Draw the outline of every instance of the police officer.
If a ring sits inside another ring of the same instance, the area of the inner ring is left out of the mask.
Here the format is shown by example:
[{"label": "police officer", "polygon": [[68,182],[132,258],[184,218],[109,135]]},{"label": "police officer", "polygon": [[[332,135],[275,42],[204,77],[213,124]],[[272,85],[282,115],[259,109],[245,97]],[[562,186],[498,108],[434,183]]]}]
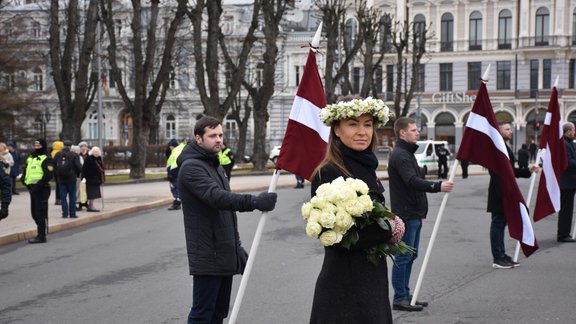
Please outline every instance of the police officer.
[{"label": "police officer", "polygon": [[227,143],[223,143],[222,148],[220,152],[218,152],[218,158],[221,166],[223,167],[228,178],[229,180],[231,177],[231,172],[235,162],[234,157],[235,157],[235,153],[231,151],[231,149],[225,144]]},{"label": "police officer", "polygon": [[49,183],[53,176],[54,166],[54,161],[47,153],[46,148],[46,141],[43,139],[39,139],[34,142],[34,151],[28,156],[22,177],[22,181],[29,191],[31,199],[31,210],[32,216],[37,225],[37,231],[38,233],[36,237],[27,241],[31,244],[47,242],[46,238],[48,227],[48,202],[51,190]]},{"label": "police officer", "polygon": [[169,155],[167,162],[167,170],[168,178],[170,185],[170,189],[174,199],[173,204],[167,210],[179,210],[181,207],[181,202],[179,194],[178,181],[178,177],[179,169],[177,163],[177,159],[180,154],[185,146],[186,146],[186,142],[178,143],[178,140],[173,139],[168,143]]}]

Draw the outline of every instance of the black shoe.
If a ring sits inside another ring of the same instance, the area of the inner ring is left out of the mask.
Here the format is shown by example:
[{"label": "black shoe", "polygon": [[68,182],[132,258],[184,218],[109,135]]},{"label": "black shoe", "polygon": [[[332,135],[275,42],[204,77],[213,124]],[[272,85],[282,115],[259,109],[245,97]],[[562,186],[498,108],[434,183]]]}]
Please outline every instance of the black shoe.
[{"label": "black shoe", "polygon": [[35,238],[28,240],[29,245],[30,244],[45,243],[47,242],[47,239],[46,238],[36,237]]},{"label": "black shoe", "polygon": [[62,215],[62,218],[68,218],[68,215]]},{"label": "black shoe", "polygon": [[559,238],[557,240],[558,242],[567,243],[572,243],[576,242],[576,239],[575,241],[572,237],[568,236],[565,236],[567,237]]},{"label": "black shoe", "polygon": [[0,220],[1,220],[8,217],[8,209],[0,209]]},{"label": "black shoe", "polygon": [[13,192],[12,195],[19,195],[19,192],[15,191],[17,192]]},{"label": "black shoe", "polygon": [[393,303],[393,309],[396,310],[412,312],[417,311],[421,311],[423,310],[423,306],[419,305],[415,305],[413,306],[411,305],[409,300],[404,300],[397,303]]},{"label": "black shoe", "polygon": [[510,264],[512,264],[513,267],[517,267],[520,266],[520,263],[513,261],[513,260],[510,256],[506,255],[505,256],[505,257]]},{"label": "black shoe", "polygon": [[90,212],[100,212],[100,210],[95,209],[91,208],[87,208],[87,211]]},{"label": "black shoe", "polygon": [[493,268],[502,269],[510,269],[514,267],[514,266],[511,262],[510,263],[506,257],[501,257],[503,258],[494,259],[493,265],[492,266]]},{"label": "black shoe", "polygon": [[[420,301],[416,300],[415,305],[422,306],[422,307],[426,307],[430,304],[428,302],[424,301]],[[411,301],[413,297],[414,296],[409,296],[409,300]]]},{"label": "black shoe", "polygon": [[70,218],[78,218],[78,216],[76,215],[71,215]]},{"label": "black shoe", "polygon": [[59,200],[58,199],[55,203],[55,205],[61,205],[61,201]]},{"label": "black shoe", "polygon": [[170,210],[177,210],[181,209],[181,201],[179,200],[174,200],[172,205],[167,209]]}]

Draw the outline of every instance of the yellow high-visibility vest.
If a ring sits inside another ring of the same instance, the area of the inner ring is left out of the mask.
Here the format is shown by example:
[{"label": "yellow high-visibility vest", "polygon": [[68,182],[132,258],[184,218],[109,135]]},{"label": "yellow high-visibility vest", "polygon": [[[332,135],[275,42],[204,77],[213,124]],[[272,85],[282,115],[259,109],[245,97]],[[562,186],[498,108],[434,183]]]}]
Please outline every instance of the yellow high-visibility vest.
[{"label": "yellow high-visibility vest", "polygon": [[30,156],[27,158],[26,175],[24,182],[27,185],[35,184],[39,182],[43,178],[44,174],[42,167],[42,163],[47,159],[47,155],[41,155],[37,157]]}]

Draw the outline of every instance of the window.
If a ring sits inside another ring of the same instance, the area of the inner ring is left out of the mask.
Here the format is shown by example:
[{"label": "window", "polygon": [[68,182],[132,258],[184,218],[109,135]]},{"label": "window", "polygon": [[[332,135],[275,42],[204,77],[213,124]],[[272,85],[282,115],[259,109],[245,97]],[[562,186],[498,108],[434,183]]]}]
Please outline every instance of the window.
[{"label": "window", "polygon": [[361,73],[361,69],[358,67],[354,67],[353,70],[353,93],[358,94],[360,91]]},{"label": "window", "polygon": [[16,74],[14,73],[8,73],[10,74],[6,74],[5,77],[6,90],[12,91],[15,90],[16,86]]},{"label": "window", "polygon": [[373,88],[376,94],[381,93],[383,89],[382,87],[383,81],[383,69],[381,65],[377,65],[375,66],[374,77],[374,86]]},{"label": "window", "polygon": [[512,35],[512,16],[509,10],[506,9],[501,11],[499,15],[498,38],[498,49],[511,49],[511,45],[512,41],[511,39]]},{"label": "window", "polygon": [[537,59],[532,59],[534,60],[530,60],[530,98],[534,98],[538,96],[538,82],[539,72],[538,74],[539,67],[539,63]]},{"label": "window", "polygon": [[452,63],[441,63],[440,66],[440,91],[452,91]]},{"label": "window", "polygon": [[544,46],[548,45],[549,29],[549,12],[547,8],[541,7],[536,12],[536,29],[535,33],[536,37],[535,46]]},{"label": "window", "polygon": [[380,41],[381,50],[384,52],[388,52],[392,49],[392,45],[390,36],[390,32],[392,27],[392,23],[390,15],[384,15],[381,19],[382,28],[380,30],[380,37],[379,41]]},{"label": "window", "polygon": [[357,25],[355,20],[353,19],[348,19],[345,24],[344,37],[344,46],[346,51],[347,51],[352,48],[356,39],[357,29]]},{"label": "window", "polygon": [[424,50],[424,48],[421,48],[421,44],[424,44],[424,39],[426,31],[426,21],[424,15],[420,14],[419,14],[414,17],[414,38],[416,42],[415,47],[416,49],[420,49]]},{"label": "window", "polygon": [[468,65],[468,90],[476,90],[480,87],[481,71],[482,63],[480,62],[469,62]]},{"label": "window", "polygon": [[417,92],[424,92],[425,90],[425,65],[423,64],[419,64],[415,66],[414,74],[415,72],[416,82],[414,91]]},{"label": "window", "polygon": [[39,69],[35,69],[33,73],[33,83],[32,85],[33,91],[43,91],[43,74],[41,70]]},{"label": "window", "polygon": [[543,62],[543,86],[541,86],[545,89],[550,89],[551,87],[552,67],[552,60],[550,59],[544,59]]},{"label": "window", "polygon": [[255,70],[254,71],[254,85],[259,88],[260,87],[262,86],[263,80],[263,74],[264,64],[260,62],[261,63],[258,63]]},{"label": "window", "polygon": [[576,8],[573,13],[572,32],[572,45],[576,45]]},{"label": "window", "polygon": [[570,59],[569,64],[569,87],[570,89],[574,89],[575,87],[575,74],[576,60],[574,59]]},{"label": "window", "polygon": [[30,34],[31,38],[36,39],[40,38],[41,34],[40,23],[36,22],[32,22],[31,25]]},{"label": "window", "polygon": [[470,16],[469,29],[470,27],[469,34],[469,50],[482,50],[482,16],[480,12],[474,10]]},{"label": "window", "polygon": [[303,66],[296,65],[295,68],[295,86],[298,87],[305,67]]},{"label": "window", "polygon": [[[90,115],[88,119],[88,138],[91,139],[95,139],[99,138],[98,123],[98,114],[97,110],[94,110]],[[106,125],[104,121],[105,119],[105,115],[102,115],[102,129],[104,130],[106,129]],[[104,137],[105,136],[105,132],[103,132]]]},{"label": "window", "polygon": [[497,64],[497,78],[496,76],[497,88],[499,90],[510,90],[511,88],[511,62],[509,61],[498,61]]},{"label": "window", "polygon": [[386,96],[387,100],[392,100],[394,89],[393,91],[394,79],[394,65],[391,64],[386,66]]},{"label": "window", "polygon": [[441,52],[449,51],[453,51],[453,25],[454,23],[452,14],[448,13],[442,14],[441,25]]},{"label": "window", "polygon": [[[225,119],[224,124],[224,134],[225,132],[227,138],[230,139],[239,137],[238,136],[237,124],[236,121],[231,117],[229,116]],[[226,143],[229,144],[231,143]]]},{"label": "window", "polygon": [[166,118],[166,124],[165,130],[166,134],[165,138],[168,139],[175,139],[176,137],[176,120],[174,116],[170,114]]}]

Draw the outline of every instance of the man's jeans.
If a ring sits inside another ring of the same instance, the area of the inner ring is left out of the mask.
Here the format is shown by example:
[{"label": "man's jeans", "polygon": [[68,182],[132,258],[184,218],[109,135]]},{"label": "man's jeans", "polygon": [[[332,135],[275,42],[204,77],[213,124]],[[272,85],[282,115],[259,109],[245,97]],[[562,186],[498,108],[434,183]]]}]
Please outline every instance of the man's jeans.
[{"label": "man's jeans", "polygon": [[417,257],[420,238],[420,234],[422,226],[422,219],[406,219],[406,229],[402,241],[416,250],[415,254],[402,254],[395,257],[396,264],[393,268],[392,273],[392,284],[395,292],[394,295],[394,303],[398,303],[404,300],[408,300],[410,297],[410,290],[409,285],[411,272],[414,261]]},{"label": "man's jeans", "polygon": [[[66,183],[58,183],[58,187],[60,194],[61,203],[62,211],[62,216],[72,216],[72,217],[76,216],[76,181],[72,182]],[[69,197],[69,202],[67,198],[67,197]]]},{"label": "man's jeans", "polygon": [[188,324],[221,324],[228,315],[232,283],[232,276],[193,276],[193,305],[188,317]]},{"label": "man's jeans", "polygon": [[504,240],[504,235],[506,224],[505,214],[501,213],[492,212],[492,219],[490,227],[490,236],[491,250],[494,260],[502,258],[506,255]]}]

